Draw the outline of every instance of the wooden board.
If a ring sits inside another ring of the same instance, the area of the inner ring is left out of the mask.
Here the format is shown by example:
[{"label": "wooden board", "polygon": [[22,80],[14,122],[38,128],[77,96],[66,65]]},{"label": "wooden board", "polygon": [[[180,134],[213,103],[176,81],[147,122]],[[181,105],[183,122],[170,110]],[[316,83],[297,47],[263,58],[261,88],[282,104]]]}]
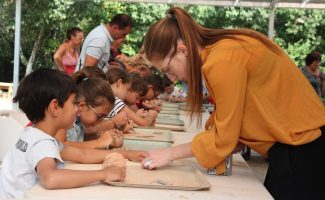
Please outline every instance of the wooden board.
[{"label": "wooden board", "polygon": [[179,111],[179,108],[177,107],[161,107],[161,110],[166,111]]},{"label": "wooden board", "polygon": [[169,142],[173,143],[175,141],[171,132],[167,130],[161,130],[161,131],[145,129],[135,129],[136,133],[134,133],[124,134],[124,139],[133,140],[137,140],[152,141],[156,141]]},{"label": "wooden board", "polygon": [[162,124],[171,125],[184,126],[184,121],[179,119],[175,119],[161,118],[157,118],[155,122],[157,123],[155,124]]},{"label": "wooden board", "polygon": [[179,110],[162,110],[158,113],[161,114],[166,114],[179,115]]},{"label": "wooden board", "polygon": [[170,142],[157,141],[139,140],[128,139],[124,139],[123,146],[124,149],[142,151],[150,151],[156,149],[172,147],[172,143]]},{"label": "wooden board", "polygon": [[106,182],[110,185],[125,187],[151,188],[158,189],[183,190],[204,190],[209,189],[210,185],[204,176],[195,168],[191,166],[169,166],[155,170],[149,170],[145,169],[138,165],[128,165],[124,182]]},{"label": "wooden board", "polygon": [[179,131],[183,132],[186,131],[185,127],[183,126],[168,125],[162,124],[155,124],[155,126],[146,127],[140,126],[136,127],[138,128],[145,129],[157,129],[164,130]]},{"label": "wooden board", "polygon": [[179,115],[175,115],[163,114],[158,114],[157,119],[174,119],[179,120],[180,119]]},{"label": "wooden board", "polygon": [[162,103],[162,107],[171,107],[178,108],[180,104],[178,103],[164,102]]}]

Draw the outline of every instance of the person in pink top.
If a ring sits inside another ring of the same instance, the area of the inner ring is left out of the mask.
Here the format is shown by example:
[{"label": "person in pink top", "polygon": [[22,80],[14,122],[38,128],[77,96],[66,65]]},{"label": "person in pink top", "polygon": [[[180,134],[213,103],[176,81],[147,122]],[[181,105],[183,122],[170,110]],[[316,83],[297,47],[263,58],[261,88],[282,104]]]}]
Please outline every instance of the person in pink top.
[{"label": "person in pink top", "polygon": [[83,31],[79,28],[77,27],[73,27],[67,31],[67,40],[62,44],[59,47],[56,51],[54,55],[54,59],[57,66],[59,70],[65,71],[66,73],[71,74],[74,72],[76,65],[78,61],[80,50],[80,46],[84,39],[84,35]]}]

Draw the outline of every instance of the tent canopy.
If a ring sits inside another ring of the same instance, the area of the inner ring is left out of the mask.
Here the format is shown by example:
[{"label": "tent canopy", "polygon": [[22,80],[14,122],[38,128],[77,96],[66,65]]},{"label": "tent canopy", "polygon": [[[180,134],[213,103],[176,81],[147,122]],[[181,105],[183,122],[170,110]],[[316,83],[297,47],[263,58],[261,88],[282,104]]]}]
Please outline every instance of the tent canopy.
[{"label": "tent canopy", "polygon": [[325,0],[118,0],[116,1],[135,2],[157,3],[180,4],[188,4],[205,5],[220,6],[224,7],[228,6],[245,7],[261,7],[268,8],[266,7],[272,8],[276,7],[277,8],[302,8],[307,9],[305,8],[316,9],[324,9],[325,7]]}]

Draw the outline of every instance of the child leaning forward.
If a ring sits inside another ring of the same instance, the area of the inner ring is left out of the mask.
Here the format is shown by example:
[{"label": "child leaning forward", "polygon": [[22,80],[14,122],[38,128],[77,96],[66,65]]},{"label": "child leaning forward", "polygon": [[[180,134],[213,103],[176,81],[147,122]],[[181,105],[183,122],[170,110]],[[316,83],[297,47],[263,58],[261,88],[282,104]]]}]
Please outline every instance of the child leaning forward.
[{"label": "child leaning forward", "polygon": [[[14,101],[19,103],[19,107],[27,116],[29,120],[33,122],[34,126],[25,128],[22,133],[16,145],[4,156],[0,177],[0,199],[11,198],[21,198],[25,192],[39,182],[45,188],[50,189],[71,188],[83,186],[99,181],[123,181],[125,177],[125,168],[120,167],[113,165],[107,168],[99,170],[85,170],[87,171],[62,169],[57,167],[63,163],[63,160],[82,163],[102,163],[107,155],[113,152],[104,150],[82,149],[64,145],[54,138],[55,134],[61,129],[67,129],[71,128],[74,121],[77,110],[76,103],[76,86],[72,79],[67,75],[57,70],[49,69],[38,69],[24,78],[19,87],[16,95]],[[140,158],[144,157],[144,152],[134,152]],[[110,102],[103,97],[102,101]]]}]

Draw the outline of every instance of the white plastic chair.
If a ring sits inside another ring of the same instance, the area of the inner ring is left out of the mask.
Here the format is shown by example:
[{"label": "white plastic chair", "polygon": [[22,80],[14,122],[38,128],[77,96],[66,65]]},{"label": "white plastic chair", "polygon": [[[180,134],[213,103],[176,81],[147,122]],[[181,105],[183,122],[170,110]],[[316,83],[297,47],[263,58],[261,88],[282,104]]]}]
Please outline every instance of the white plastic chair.
[{"label": "white plastic chair", "polygon": [[0,110],[0,116],[5,116],[11,118],[12,118],[18,122],[24,127],[29,123],[29,121],[25,114],[23,112],[14,110]]},{"label": "white plastic chair", "polygon": [[3,116],[0,116],[0,161],[2,161],[5,155],[16,143],[21,133],[24,128],[25,127],[12,118],[7,117]]}]

